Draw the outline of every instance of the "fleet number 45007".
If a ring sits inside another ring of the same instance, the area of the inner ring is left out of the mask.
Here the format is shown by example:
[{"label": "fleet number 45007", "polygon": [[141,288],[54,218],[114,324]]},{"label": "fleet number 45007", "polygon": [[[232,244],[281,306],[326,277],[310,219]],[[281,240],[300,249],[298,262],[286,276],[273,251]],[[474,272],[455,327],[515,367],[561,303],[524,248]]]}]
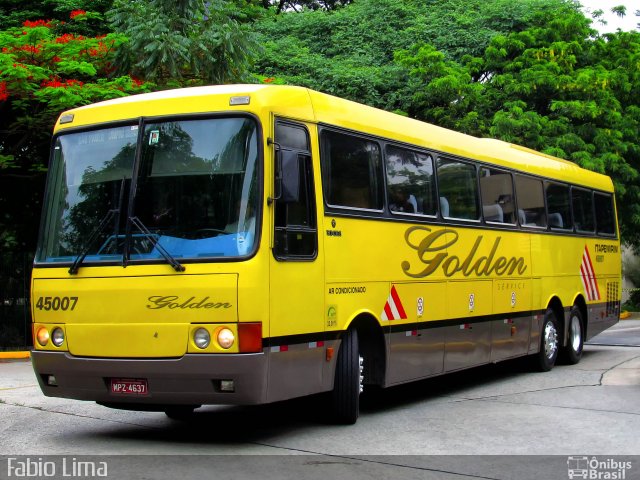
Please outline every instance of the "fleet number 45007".
[{"label": "fleet number 45007", "polygon": [[35,307],[40,310],[51,311],[73,311],[76,306],[78,301],[78,297],[38,297]]}]

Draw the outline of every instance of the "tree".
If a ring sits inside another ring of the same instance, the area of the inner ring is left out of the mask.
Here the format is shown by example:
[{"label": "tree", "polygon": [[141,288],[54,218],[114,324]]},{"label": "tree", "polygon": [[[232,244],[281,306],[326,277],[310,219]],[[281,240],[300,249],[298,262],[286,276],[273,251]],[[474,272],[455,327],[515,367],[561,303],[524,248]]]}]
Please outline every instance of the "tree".
[{"label": "tree", "polygon": [[447,62],[430,47],[423,45],[397,54],[398,62],[410,69],[409,76],[413,91],[407,110],[410,115],[481,136],[491,136],[522,145],[575,162],[585,168],[610,175],[616,185],[620,223],[623,239],[636,247],[640,247],[640,187],[638,171],[640,167],[640,147],[638,143],[640,128],[640,76],[636,65],[640,58],[640,35],[636,32],[618,32],[600,37],[574,5],[568,3],[536,13],[532,26],[526,30],[495,36],[481,57],[466,56],[457,63]]},{"label": "tree", "polygon": [[353,0],[259,0],[264,9],[274,8],[277,15],[283,12],[299,12],[305,10],[334,10],[342,6],[349,4]]},{"label": "tree", "polygon": [[239,81],[247,78],[253,55],[258,47],[249,23],[257,14],[250,4],[242,5],[238,2],[223,0],[206,3],[200,0],[181,0],[177,3],[169,0],[142,0],[134,2],[127,0],[115,0],[112,8],[106,15],[115,31],[125,35],[129,40],[118,49],[116,63],[119,73],[132,72],[135,76],[150,80],[163,87],[170,87]]},{"label": "tree", "polygon": [[[21,27],[25,20],[33,21],[38,19],[57,20],[56,25],[59,33],[71,33],[92,36],[108,33],[105,29],[104,14],[111,6],[113,0],[0,0],[0,30],[5,30],[12,27]],[[77,18],[75,22],[68,22],[71,12],[82,12],[82,16]]]},{"label": "tree", "polygon": [[99,100],[107,99],[147,90],[141,82],[128,76],[112,78],[113,68],[112,62],[116,48],[126,40],[120,35],[112,34],[95,37],[85,37],[68,33],[56,35],[57,22],[42,20],[24,22],[22,28],[13,28],[0,33],[0,107],[3,136],[0,140],[0,151],[7,167],[8,158],[23,170],[40,170],[46,166],[46,157],[42,149],[43,142],[47,145],[56,117],[62,110]]},{"label": "tree", "polygon": [[[57,117],[63,110],[93,102],[149,90],[149,85],[128,76],[114,77],[112,63],[115,49],[126,40],[121,35],[113,34],[89,37],[67,33],[60,34],[61,22],[44,20],[26,20],[20,28],[10,28],[0,33],[0,180],[3,192],[1,209],[0,229],[3,233],[0,248],[33,248],[41,192],[25,189],[21,182],[31,183],[47,166],[51,133]],[[25,226],[26,212],[37,219],[30,227]],[[76,13],[73,18],[68,19],[67,25],[80,21],[77,17],[84,15]]]},{"label": "tree", "polygon": [[445,60],[459,60],[465,55],[480,55],[496,34],[527,28],[536,11],[563,0],[526,0],[515,2],[508,0],[453,0],[434,2],[411,0],[401,2],[390,0],[360,0],[334,11],[322,11],[284,12],[279,15],[267,15],[255,25],[265,49],[257,57],[255,70],[265,77],[278,81],[305,86],[358,101],[390,111],[407,109],[406,98],[412,94],[407,85],[407,67],[394,61],[395,51],[409,49],[415,44],[430,44],[443,54]]}]

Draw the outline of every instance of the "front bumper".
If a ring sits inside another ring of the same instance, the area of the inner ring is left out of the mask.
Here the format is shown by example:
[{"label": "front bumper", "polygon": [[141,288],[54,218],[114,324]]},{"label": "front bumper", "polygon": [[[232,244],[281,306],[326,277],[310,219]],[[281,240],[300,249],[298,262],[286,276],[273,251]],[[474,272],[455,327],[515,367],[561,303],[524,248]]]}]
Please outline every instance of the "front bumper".
[{"label": "front bumper", "polygon": [[[100,403],[126,406],[133,409],[139,404],[142,411],[152,406],[177,405],[225,404],[242,405],[267,403],[267,357],[264,353],[246,354],[189,354],[173,359],[128,359],[76,357],[66,352],[32,351],[32,362],[40,387],[46,396],[95,401]],[[146,379],[148,383],[148,395],[140,396],[114,394],[110,392],[110,378]],[[220,392],[220,380],[234,380],[235,392]],[[47,385],[48,375],[55,375],[57,386]]]}]

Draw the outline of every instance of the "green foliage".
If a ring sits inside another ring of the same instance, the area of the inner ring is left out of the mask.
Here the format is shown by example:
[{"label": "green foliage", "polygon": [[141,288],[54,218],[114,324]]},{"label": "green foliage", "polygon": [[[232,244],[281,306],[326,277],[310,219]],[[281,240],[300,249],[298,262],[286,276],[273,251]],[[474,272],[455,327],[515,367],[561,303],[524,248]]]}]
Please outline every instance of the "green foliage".
[{"label": "green foliage", "polygon": [[270,9],[274,9],[275,13],[279,14],[283,12],[297,12],[305,10],[334,10],[342,6],[349,4],[353,0],[260,0],[260,3],[263,8]]},{"label": "green foliage", "polygon": [[623,266],[623,271],[624,275],[634,286],[629,293],[629,300],[625,303],[624,308],[631,311],[640,311],[640,257],[634,255],[634,256],[629,255],[624,257]]},{"label": "green foliage", "polygon": [[43,172],[47,167],[52,129],[60,112],[80,105],[148,90],[150,86],[128,76],[114,77],[112,63],[115,49],[126,40],[121,35],[113,34],[89,37],[73,34],[74,24],[85,21],[86,14],[77,14],[63,25],[61,21],[36,20],[24,21],[23,25],[0,31],[0,151],[0,212],[0,251],[32,251],[36,239],[43,185]]},{"label": "green foliage", "polygon": [[30,21],[20,28],[12,28],[0,33],[0,92],[1,130],[7,133],[0,138],[0,154],[6,159],[2,162],[3,168],[14,167],[23,170],[39,171],[45,168],[48,156],[47,152],[51,130],[59,113],[63,110],[96,101],[147,90],[140,82],[129,77],[109,79],[113,69],[112,62],[115,51],[126,39],[117,34],[95,37],[85,37],[67,33],[60,35],[56,34],[57,22]]},{"label": "green foliage", "polygon": [[5,30],[12,27],[21,27],[26,20],[32,21],[40,19],[51,21],[56,21],[56,33],[71,33],[88,36],[93,36],[106,33],[104,21],[104,14],[111,4],[113,0],[43,0],[39,1],[27,0],[0,0],[0,30]]},{"label": "green foliage", "polygon": [[120,73],[131,72],[138,77],[150,80],[164,87],[169,87],[215,83],[225,83],[242,80],[247,77],[253,53],[258,47],[248,21],[256,13],[253,9],[242,9],[233,1],[204,2],[193,0],[184,0],[177,3],[169,0],[144,0],[133,2],[126,0],[115,0],[107,16],[114,30],[125,35],[129,40],[117,50],[116,64]]},{"label": "green foliage", "polygon": [[585,168],[610,175],[616,185],[621,233],[627,242],[636,246],[640,245],[640,179],[638,173],[640,166],[640,147],[638,143],[640,124],[638,101],[640,90],[640,34],[636,32],[619,32],[600,37],[590,27],[590,22],[570,3],[558,3],[555,9],[542,9],[533,16],[531,26],[525,30],[494,36],[481,57],[463,57],[459,62],[449,61],[430,45],[420,44],[396,54],[397,61],[407,69],[412,92],[407,109],[410,115],[475,135],[495,137],[573,161]]},{"label": "green foliage", "polygon": [[[453,0],[436,2],[379,0],[360,0],[333,12],[309,11],[299,13],[285,12],[280,15],[267,16],[256,25],[265,50],[257,57],[255,70],[268,77],[275,77],[287,83],[305,86],[393,111],[408,110],[407,98],[415,93],[407,77],[407,67],[394,61],[395,51],[411,49],[415,45],[431,45],[445,56],[443,61],[459,60],[466,55],[480,55],[495,34],[524,28],[538,10],[549,4],[557,4],[559,0],[530,0],[515,2],[508,0]],[[475,120],[471,114],[465,123],[473,125]],[[446,88],[456,89],[452,84]]]}]

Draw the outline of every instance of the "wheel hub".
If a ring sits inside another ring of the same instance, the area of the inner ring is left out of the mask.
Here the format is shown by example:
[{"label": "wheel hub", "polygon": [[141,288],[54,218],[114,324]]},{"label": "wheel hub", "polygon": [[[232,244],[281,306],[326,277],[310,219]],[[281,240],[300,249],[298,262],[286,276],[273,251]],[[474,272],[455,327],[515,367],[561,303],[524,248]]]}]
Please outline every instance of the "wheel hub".
[{"label": "wheel hub", "polygon": [[581,343],[581,325],[579,320],[577,316],[572,316],[570,324],[570,340],[572,348],[575,352],[579,352],[580,347]]},{"label": "wheel hub", "polygon": [[544,334],[544,342],[545,354],[549,360],[550,359],[553,358],[557,350],[557,331],[553,323],[549,322],[545,327]]}]

